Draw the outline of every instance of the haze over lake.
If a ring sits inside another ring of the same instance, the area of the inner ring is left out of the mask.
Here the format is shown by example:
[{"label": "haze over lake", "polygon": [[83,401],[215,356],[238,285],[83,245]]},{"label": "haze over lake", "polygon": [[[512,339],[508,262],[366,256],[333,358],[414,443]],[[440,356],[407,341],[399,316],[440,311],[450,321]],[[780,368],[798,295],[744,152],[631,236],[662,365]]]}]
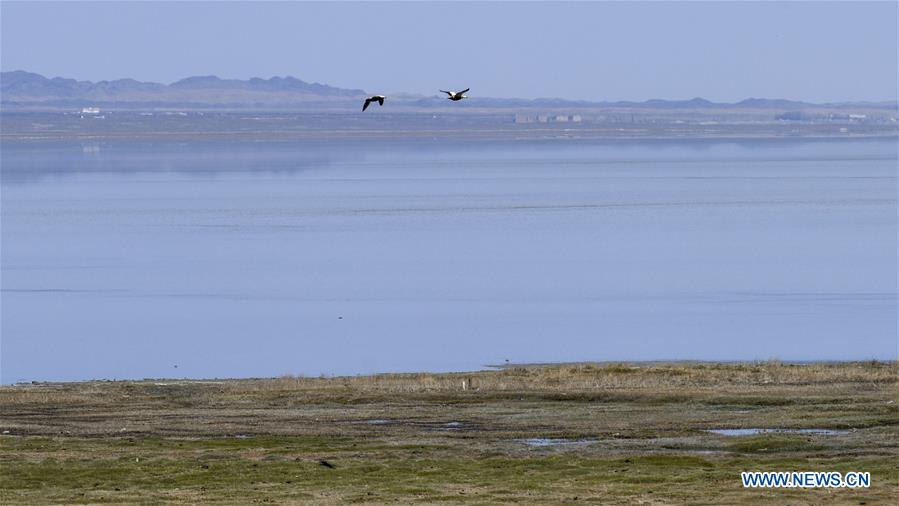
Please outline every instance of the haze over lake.
[{"label": "haze over lake", "polygon": [[896,359],[897,347],[897,147],[894,139],[846,141],[594,141],[468,142],[445,140],[397,142],[135,142],[7,143],[2,153],[2,382],[101,378],[273,376],[283,374],[350,374],[389,371],[452,371],[510,362],[678,359],[713,360],[781,359],[796,360]]}]

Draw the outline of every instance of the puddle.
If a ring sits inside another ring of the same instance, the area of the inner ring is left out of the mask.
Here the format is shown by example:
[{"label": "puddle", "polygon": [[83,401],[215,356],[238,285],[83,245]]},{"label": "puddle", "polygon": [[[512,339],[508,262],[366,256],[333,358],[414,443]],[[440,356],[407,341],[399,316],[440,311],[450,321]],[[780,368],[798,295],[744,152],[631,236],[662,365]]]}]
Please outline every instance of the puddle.
[{"label": "puddle", "polygon": [[462,430],[475,430],[474,426],[466,422],[456,421],[443,422],[441,421],[425,421],[397,419],[370,419],[363,422],[369,425],[388,426],[397,426],[408,427],[423,430],[439,431]]},{"label": "puddle", "polygon": [[823,429],[783,429],[775,428],[771,429],[767,428],[745,428],[743,429],[714,429],[704,430],[707,432],[727,436],[741,436],[762,434],[769,433],[808,434],[831,435],[839,435],[848,434],[849,430]]},{"label": "puddle", "polygon": [[559,446],[582,445],[588,445],[596,442],[596,440],[576,440],[557,438],[532,438],[524,440],[525,444],[531,447],[546,447]]},{"label": "puddle", "polygon": [[438,427],[434,427],[433,430],[444,431],[457,431],[465,429],[466,430],[472,429],[461,422],[455,421],[451,421],[443,424]]}]

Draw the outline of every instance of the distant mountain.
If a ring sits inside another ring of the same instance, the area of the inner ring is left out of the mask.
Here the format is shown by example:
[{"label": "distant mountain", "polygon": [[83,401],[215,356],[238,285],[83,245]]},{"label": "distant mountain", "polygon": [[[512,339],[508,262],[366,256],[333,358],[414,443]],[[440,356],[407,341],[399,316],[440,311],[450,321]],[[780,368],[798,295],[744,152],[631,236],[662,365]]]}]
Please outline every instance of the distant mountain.
[{"label": "distant mountain", "polygon": [[688,100],[674,101],[659,99],[652,99],[642,102],[637,103],[631,102],[624,102],[628,105],[642,107],[667,108],[702,108],[717,107],[721,105],[699,97]]},{"label": "distant mountain", "polygon": [[252,78],[248,80],[222,79],[215,76],[196,76],[186,78],[171,84],[168,88],[179,89],[202,90],[242,90],[262,92],[298,92],[326,96],[351,96],[355,97],[365,94],[364,90],[343,89],[317,83],[309,83],[290,76],[282,77],[273,77],[267,80],[259,78]]},{"label": "distant mountain", "polygon": [[782,99],[748,98],[734,104],[739,107],[774,109],[798,109],[810,107],[815,107],[815,104],[799,101],[794,101]]},{"label": "distant mountain", "polygon": [[[633,101],[599,102],[553,98],[523,99],[492,98],[474,96],[454,107],[487,108],[555,108],[559,109],[594,108],[647,109],[668,109],[672,110],[683,109],[754,109],[795,110],[818,107],[832,108],[866,106],[876,108],[896,109],[896,103],[859,103],[819,104],[781,99],[750,98],[734,103],[717,103],[698,97],[687,100],[675,100],[653,99],[640,102]],[[419,107],[438,107],[446,104],[445,97],[436,96],[416,99],[413,104]]]},{"label": "distant mountain", "polygon": [[[247,80],[223,79],[216,76],[193,76],[169,84],[123,79],[95,82],[61,78],[48,78],[39,74],[22,71],[0,72],[0,102],[4,108],[64,108],[92,106],[127,108],[166,107],[288,109],[313,109],[320,108],[356,110],[366,93],[360,89],[347,89],[307,82],[294,77],[251,78]],[[451,108],[514,109],[569,109],[592,108],[655,109],[747,109],[793,111],[816,107],[843,108],[863,106],[871,108],[896,109],[896,103],[858,103],[818,104],[780,99],[748,98],[736,103],[717,103],[698,97],[687,100],[669,100],[655,99],[644,101],[597,102],[551,98],[526,99],[481,97],[476,94],[468,100],[452,104]],[[395,92],[389,98],[392,105],[408,109],[430,109],[450,107],[444,95],[426,96]]]},{"label": "distant mountain", "polygon": [[169,85],[125,79],[95,82],[61,78],[47,78],[39,74],[22,71],[0,72],[0,99],[4,104],[17,103],[39,103],[82,106],[89,102],[124,104],[135,103],[168,103],[206,105],[233,105],[248,104],[268,106],[314,102],[338,102],[357,99],[365,95],[364,90],[339,88],[317,83],[311,83],[292,77],[253,78],[248,80],[222,79],[215,76],[198,76],[186,78]]}]

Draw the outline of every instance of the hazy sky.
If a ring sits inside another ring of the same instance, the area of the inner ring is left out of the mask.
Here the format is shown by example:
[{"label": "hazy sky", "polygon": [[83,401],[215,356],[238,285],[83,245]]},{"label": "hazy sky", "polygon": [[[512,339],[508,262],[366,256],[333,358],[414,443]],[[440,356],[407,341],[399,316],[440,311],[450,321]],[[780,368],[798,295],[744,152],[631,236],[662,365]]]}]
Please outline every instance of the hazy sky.
[{"label": "hazy sky", "polygon": [[440,89],[472,87],[472,95],[532,98],[541,97],[598,100],[701,97],[730,102],[749,97],[774,97],[814,101],[895,100],[897,93],[897,2],[662,2],[402,3],[82,2],[4,2],[0,3],[3,70],[28,70],[46,75],[95,80],[122,78],[170,82],[187,76],[211,74],[233,78],[282,75],[374,92],[406,91],[431,95]]}]

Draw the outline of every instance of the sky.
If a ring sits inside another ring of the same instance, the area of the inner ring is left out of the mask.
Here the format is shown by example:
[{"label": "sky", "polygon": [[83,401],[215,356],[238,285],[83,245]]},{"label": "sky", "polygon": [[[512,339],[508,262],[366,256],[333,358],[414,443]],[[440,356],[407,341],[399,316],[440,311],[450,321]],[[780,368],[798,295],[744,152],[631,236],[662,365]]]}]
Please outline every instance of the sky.
[{"label": "sky", "polygon": [[379,93],[406,92],[431,95],[442,89],[472,88],[472,96],[606,100],[687,99],[698,96],[715,101],[733,102],[750,97],[781,98],[819,102],[897,100],[897,2],[526,2],[323,3],[303,2],[16,2],[0,1],[0,68],[96,81],[123,78],[169,83],[191,75],[217,75],[226,79],[291,75],[304,80]]}]

